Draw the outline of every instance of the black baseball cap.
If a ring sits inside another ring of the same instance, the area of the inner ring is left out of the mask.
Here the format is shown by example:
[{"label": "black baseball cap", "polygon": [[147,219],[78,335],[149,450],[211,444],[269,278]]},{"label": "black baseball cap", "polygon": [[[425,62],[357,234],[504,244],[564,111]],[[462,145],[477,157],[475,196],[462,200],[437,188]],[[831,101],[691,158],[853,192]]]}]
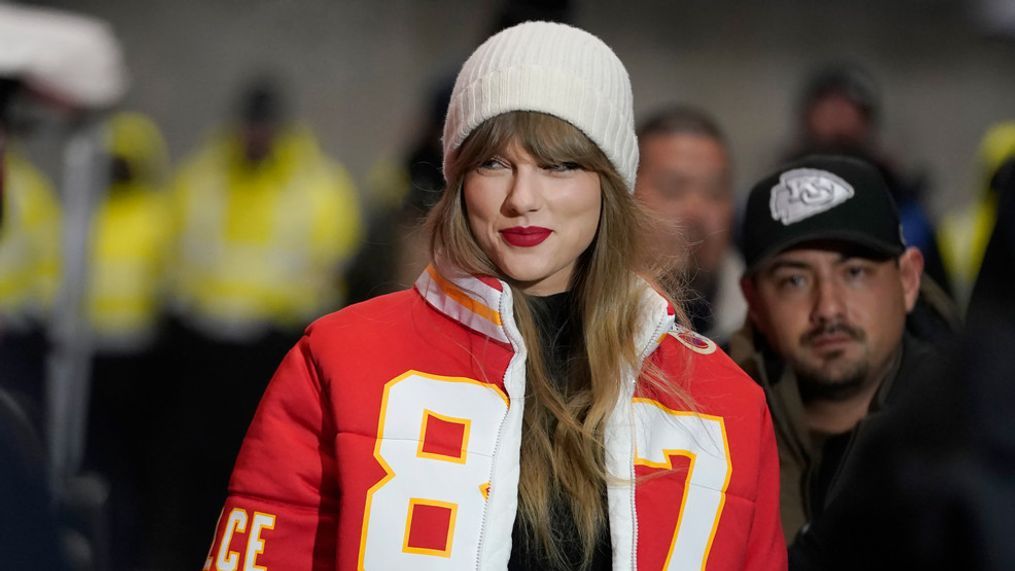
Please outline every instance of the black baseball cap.
[{"label": "black baseball cap", "polygon": [[887,257],[897,257],[905,251],[898,211],[884,179],[875,167],[859,159],[837,155],[811,155],[783,167],[754,185],[749,195],[742,228],[742,245],[748,274],[768,258],[801,243],[820,240],[831,240],[851,243]]}]

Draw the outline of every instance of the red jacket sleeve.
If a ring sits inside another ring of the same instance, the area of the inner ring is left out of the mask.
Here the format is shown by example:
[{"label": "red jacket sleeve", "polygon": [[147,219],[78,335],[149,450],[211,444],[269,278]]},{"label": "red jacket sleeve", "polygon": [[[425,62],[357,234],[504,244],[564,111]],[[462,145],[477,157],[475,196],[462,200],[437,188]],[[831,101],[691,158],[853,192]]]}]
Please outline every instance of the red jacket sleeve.
[{"label": "red jacket sleeve", "polygon": [[229,484],[229,495],[216,527],[215,537],[204,566],[205,571],[237,571],[255,565],[275,571],[334,569],[337,509],[337,488],[335,482],[334,427],[308,341],[305,336],[287,355],[268,386],[245,438]]},{"label": "red jacket sleeve", "polygon": [[760,448],[757,492],[754,515],[748,542],[748,552],[745,570],[759,571],[764,570],[787,570],[787,550],[782,530],[780,512],[779,466],[773,426],[767,406],[763,404],[762,421],[759,430],[759,439]]}]

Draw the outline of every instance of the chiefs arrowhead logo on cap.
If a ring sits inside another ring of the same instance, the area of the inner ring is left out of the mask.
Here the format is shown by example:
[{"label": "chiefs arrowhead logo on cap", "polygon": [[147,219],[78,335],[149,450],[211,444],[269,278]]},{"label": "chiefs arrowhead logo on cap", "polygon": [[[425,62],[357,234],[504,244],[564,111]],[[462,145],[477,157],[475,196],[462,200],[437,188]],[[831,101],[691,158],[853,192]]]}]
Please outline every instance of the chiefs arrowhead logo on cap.
[{"label": "chiefs arrowhead logo on cap", "polygon": [[841,177],[824,170],[803,168],[787,171],[781,174],[779,183],[771,188],[770,209],[773,220],[779,221],[784,225],[789,225],[826,211],[846,201],[854,196],[854,188]]}]

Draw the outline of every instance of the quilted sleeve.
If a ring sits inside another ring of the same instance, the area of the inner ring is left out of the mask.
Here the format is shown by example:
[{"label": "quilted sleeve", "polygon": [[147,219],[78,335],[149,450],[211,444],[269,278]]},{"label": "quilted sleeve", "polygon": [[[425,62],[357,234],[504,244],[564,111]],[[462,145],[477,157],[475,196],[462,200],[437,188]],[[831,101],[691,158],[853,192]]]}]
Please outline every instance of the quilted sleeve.
[{"label": "quilted sleeve", "polygon": [[230,481],[228,498],[219,518],[214,539],[203,569],[209,571],[256,569],[316,571],[335,568],[335,529],[337,517],[337,488],[335,482],[334,425],[308,342],[305,336],[287,355],[269,384],[247,433]]},{"label": "quilted sleeve", "polygon": [[754,514],[750,535],[748,539],[747,558],[744,569],[756,571],[765,570],[782,571],[787,569],[787,550],[781,524],[779,494],[779,467],[777,450],[772,422],[767,406],[762,403],[761,425],[758,432],[760,449],[757,491]]}]

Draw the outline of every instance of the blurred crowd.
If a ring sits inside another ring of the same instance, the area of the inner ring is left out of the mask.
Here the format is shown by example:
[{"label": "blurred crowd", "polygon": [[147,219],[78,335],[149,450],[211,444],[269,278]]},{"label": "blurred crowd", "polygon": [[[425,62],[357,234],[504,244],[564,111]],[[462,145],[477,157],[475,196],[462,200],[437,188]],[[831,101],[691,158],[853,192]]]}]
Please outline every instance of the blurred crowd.
[{"label": "blurred crowd", "polygon": [[[360,183],[318,144],[315,131],[294,113],[287,86],[268,76],[253,77],[236,97],[232,112],[183,158],[171,161],[158,125],[143,114],[108,103],[98,104],[22,71],[0,69],[0,134],[3,184],[0,222],[0,505],[15,506],[0,524],[0,549],[29,553],[39,569],[197,569],[203,564],[239,444],[273,370],[312,319],[364,299],[408,287],[428,261],[420,223],[443,190],[440,135],[452,79],[435,77],[421,125],[397,160],[380,160]],[[1015,117],[986,131],[976,161],[980,184],[968,193],[968,207],[935,219],[928,207],[929,189],[879,142],[884,110],[877,79],[858,66],[834,63],[803,77],[796,101],[796,139],[784,142],[786,163],[817,153],[858,158],[879,172],[897,208],[904,244],[921,252],[923,275],[913,309],[903,313],[907,332],[942,364],[913,374],[942,377],[935,390],[899,405],[900,414],[876,427],[892,433],[866,454],[905,457],[911,479],[874,486],[852,464],[840,480],[832,474],[848,451],[821,442],[795,463],[795,471],[820,470],[811,456],[836,455],[810,483],[804,504],[783,513],[783,524],[799,568],[827,568],[816,554],[829,545],[862,559],[863,548],[837,546],[827,537],[845,534],[836,525],[879,529],[876,512],[856,513],[857,506],[877,506],[892,489],[919,507],[920,524],[911,523],[909,545],[927,557],[909,559],[930,566],[958,560],[957,548],[935,561],[945,537],[982,548],[975,568],[992,568],[988,559],[1015,562],[995,523],[1012,520],[982,497],[992,485],[999,503],[1012,496],[1011,420],[996,411],[1015,401],[1003,379],[1012,379],[1013,360],[1003,358],[1015,337],[1007,269],[1011,267],[1015,161]],[[741,283],[746,267],[739,220],[749,213],[734,186],[732,149],[721,118],[699,104],[675,101],[645,114],[637,126],[641,156],[635,196],[652,212],[656,247],[674,263],[672,278],[694,328],[737,356],[737,339],[749,341],[745,355],[769,350],[749,325],[759,309],[745,299]],[[69,124],[63,171],[44,173],[22,145],[30,136],[16,112],[25,106],[58,107]],[[498,27],[534,17],[566,19],[568,10],[551,6],[549,13],[507,8]],[[969,406],[938,424],[927,418],[959,404]],[[927,450],[936,441],[941,462],[929,463]],[[15,18],[19,9],[0,6],[0,18]],[[817,535],[806,533],[815,521],[827,521]],[[787,479],[784,463],[783,492],[800,484]]]}]

